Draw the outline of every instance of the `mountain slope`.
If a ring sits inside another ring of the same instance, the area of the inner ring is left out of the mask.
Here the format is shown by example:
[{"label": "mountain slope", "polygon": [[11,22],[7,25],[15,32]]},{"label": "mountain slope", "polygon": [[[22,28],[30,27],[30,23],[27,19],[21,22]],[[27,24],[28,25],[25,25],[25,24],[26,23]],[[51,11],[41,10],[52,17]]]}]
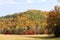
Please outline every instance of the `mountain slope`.
[{"label": "mountain slope", "polygon": [[[60,17],[59,13],[60,15],[59,7],[55,7],[55,9],[51,11],[47,11],[35,10],[29,10],[25,12],[19,13],[21,12],[17,13],[13,14],[14,15],[9,15],[1,17],[0,18],[0,33],[7,34],[43,34],[43,33],[47,34],[51,33],[55,33],[56,29],[56,27],[59,27],[60,29]],[[60,32],[60,31],[59,30],[59,32]],[[58,33],[58,32],[57,31],[57,33]]]}]

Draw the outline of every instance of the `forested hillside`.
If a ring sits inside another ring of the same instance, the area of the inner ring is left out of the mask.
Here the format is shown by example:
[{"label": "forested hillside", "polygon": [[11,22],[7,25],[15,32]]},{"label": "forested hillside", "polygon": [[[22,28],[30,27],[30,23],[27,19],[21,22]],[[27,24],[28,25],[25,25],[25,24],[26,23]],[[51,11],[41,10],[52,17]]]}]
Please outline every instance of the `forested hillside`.
[{"label": "forested hillside", "polygon": [[9,15],[0,17],[0,33],[5,34],[44,34],[55,33],[56,27],[59,26],[60,26],[60,7],[59,6],[55,6],[55,9],[51,11],[47,11],[35,10],[29,10],[25,12],[23,12],[19,13],[21,12],[17,13],[13,14],[14,15]]}]

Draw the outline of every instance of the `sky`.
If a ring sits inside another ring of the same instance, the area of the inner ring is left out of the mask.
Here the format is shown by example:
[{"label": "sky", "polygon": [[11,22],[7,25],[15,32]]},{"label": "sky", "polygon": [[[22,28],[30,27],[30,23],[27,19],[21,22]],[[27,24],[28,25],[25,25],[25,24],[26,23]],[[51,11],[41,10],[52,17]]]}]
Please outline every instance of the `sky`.
[{"label": "sky", "polygon": [[34,9],[37,10],[47,10],[48,11],[53,9],[55,5],[59,4],[59,2],[60,0],[56,1],[58,0],[0,0],[0,16],[3,16],[16,13],[20,12],[24,12],[25,11]]}]

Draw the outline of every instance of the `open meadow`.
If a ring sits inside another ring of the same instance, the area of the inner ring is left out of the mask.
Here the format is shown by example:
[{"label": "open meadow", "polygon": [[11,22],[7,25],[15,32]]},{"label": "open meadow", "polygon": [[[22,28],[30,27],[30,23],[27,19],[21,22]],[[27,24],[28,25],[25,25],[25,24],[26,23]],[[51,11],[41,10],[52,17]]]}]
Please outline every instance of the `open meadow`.
[{"label": "open meadow", "polygon": [[45,37],[47,38],[42,37],[39,35],[6,35],[0,34],[0,40],[60,40],[60,37],[56,38],[51,38]]}]

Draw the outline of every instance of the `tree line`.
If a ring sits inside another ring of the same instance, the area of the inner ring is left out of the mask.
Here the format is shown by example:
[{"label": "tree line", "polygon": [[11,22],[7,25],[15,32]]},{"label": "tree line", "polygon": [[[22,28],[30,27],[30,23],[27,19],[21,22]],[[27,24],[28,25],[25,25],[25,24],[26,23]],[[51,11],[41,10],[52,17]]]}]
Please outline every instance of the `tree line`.
[{"label": "tree line", "polygon": [[56,27],[59,26],[60,26],[60,7],[59,6],[55,6],[54,10],[50,11],[46,11],[36,10],[29,10],[25,12],[20,13],[16,13],[12,15],[8,15],[6,16],[0,17],[0,33],[3,34],[22,34],[20,35],[24,34],[22,35],[32,34],[30,35],[35,34],[49,34],[53,33],[56,34],[55,30],[56,32]]}]

